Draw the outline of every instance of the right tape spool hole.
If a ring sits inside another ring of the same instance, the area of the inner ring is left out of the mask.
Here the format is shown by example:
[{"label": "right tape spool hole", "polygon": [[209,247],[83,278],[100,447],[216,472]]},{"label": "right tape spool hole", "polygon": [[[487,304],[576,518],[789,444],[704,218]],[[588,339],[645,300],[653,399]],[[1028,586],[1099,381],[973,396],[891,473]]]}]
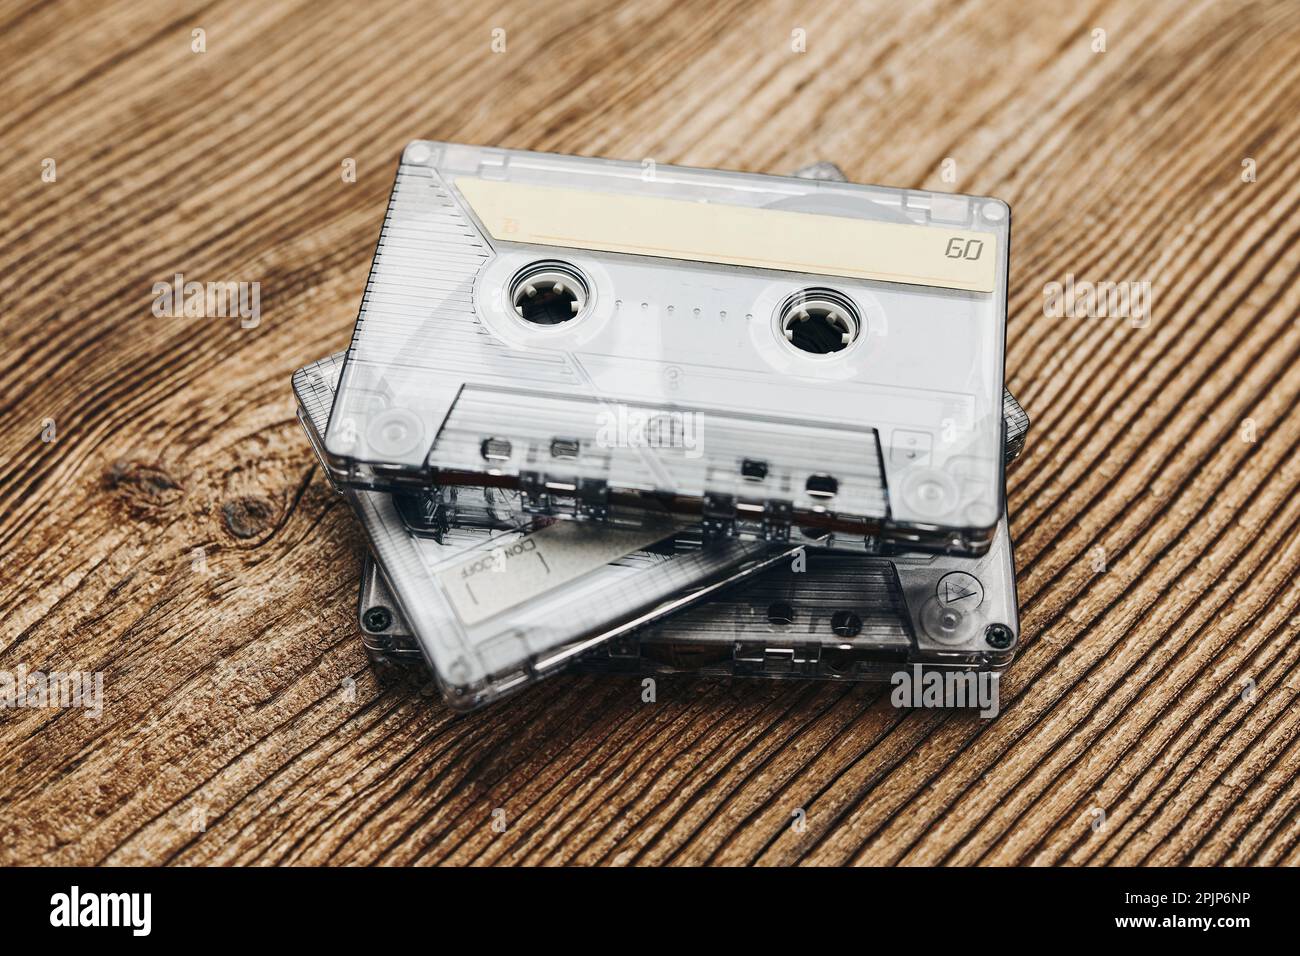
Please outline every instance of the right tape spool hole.
[{"label": "right tape spool hole", "polygon": [[847,296],[832,289],[819,287],[800,290],[787,297],[783,302],[778,313],[778,332],[787,344],[802,352],[818,355],[830,354],[845,350],[861,336],[862,320],[856,304]]}]

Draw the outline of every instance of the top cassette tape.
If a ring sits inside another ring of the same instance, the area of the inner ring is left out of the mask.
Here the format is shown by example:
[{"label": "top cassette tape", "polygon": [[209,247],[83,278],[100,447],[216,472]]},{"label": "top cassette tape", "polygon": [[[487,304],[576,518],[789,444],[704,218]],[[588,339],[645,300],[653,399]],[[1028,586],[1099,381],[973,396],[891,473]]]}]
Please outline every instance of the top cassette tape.
[{"label": "top cassette tape", "polygon": [[727,532],[733,523],[778,541],[792,524],[974,555],[987,550],[1003,508],[1002,400],[1009,209],[999,200],[795,178],[671,167],[417,141],[404,151],[324,442],[330,466],[343,483],[366,486],[479,484],[522,489],[529,509],[552,515],[603,518],[612,503],[669,509]]}]

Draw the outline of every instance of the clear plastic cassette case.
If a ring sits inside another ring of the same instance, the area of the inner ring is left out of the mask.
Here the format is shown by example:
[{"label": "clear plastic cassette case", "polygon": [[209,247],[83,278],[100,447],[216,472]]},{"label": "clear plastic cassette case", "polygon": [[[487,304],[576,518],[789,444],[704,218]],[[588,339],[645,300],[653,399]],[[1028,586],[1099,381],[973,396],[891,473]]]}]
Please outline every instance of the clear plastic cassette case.
[{"label": "clear plastic cassette case", "polygon": [[[596,646],[573,663],[577,669],[624,673],[684,672],[722,675],[886,681],[901,669],[917,666],[934,670],[1002,671],[1015,655],[1019,630],[1012,547],[1004,518],[989,552],[978,558],[942,555],[865,556],[815,550],[785,559],[743,583],[734,585],[671,617]],[[372,653],[399,661],[417,658],[408,624],[392,608],[392,597],[380,571],[368,562],[362,578],[358,614],[364,641]]]},{"label": "clear plastic cassette case", "polygon": [[1003,373],[1009,210],[1000,200],[809,179],[690,169],[416,141],[403,154],[324,444],[335,478],[355,486],[471,484],[519,488],[531,512],[603,519],[620,503],[653,504],[727,532],[735,527],[781,541],[793,525],[978,555],[989,546],[1003,508]]}]

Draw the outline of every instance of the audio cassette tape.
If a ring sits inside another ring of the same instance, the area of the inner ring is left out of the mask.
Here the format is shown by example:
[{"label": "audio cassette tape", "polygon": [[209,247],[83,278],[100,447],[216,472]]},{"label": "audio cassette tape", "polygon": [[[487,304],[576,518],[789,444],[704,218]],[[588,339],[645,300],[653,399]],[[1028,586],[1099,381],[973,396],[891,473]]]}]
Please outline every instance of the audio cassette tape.
[{"label": "audio cassette tape", "polygon": [[[373,555],[383,568],[398,611],[451,707],[469,710],[562,668],[572,658],[601,643],[699,601],[727,583],[741,580],[779,561],[788,550],[763,542],[733,538],[704,542],[695,531],[664,518],[628,529],[533,516],[518,524],[456,525],[439,538],[414,536],[405,527],[391,494],[338,488],[358,517]],[[314,448],[319,448],[338,369],[332,358],[295,371],[293,382],[299,417]],[[698,546],[677,547],[678,538]]]},{"label": "audio cassette tape", "polygon": [[[767,570],[657,622],[589,648],[573,665],[580,670],[636,674],[683,672],[724,675],[885,681],[902,669],[1002,671],[1015,654],[1019,629],[1012,548],[1004,517],[989,551],[979,558],[944,555],[871,556],[814,550],[776,562]],[[373,656],[398,662],[418,659],[418,650],[379,569],[367,557],[359,595],[358,616],[364,644]]]},{"label": "audio cassette tape", "polygon": [[529,512],[606,520],[617,507],[671,512],[725,534],[736,531],[784,542],[791,527],[819,528],[861,539],[974,555],[988,549],[1004,508],[1002,387],[1010,210],[1000,200],[814,179],[703,170],[417,141],[403,153],[323,445],[328,465],[342,484],[370,487],[474,485],[518,489]]}]

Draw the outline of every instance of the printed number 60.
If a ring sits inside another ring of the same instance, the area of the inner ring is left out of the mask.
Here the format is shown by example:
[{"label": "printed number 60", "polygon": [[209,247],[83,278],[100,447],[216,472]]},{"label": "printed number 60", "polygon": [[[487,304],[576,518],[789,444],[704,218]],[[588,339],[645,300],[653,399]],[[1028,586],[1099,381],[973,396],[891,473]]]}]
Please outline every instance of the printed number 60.
[{"label": "printed number 60", "polygon": [[964,240],[958,237],[954,237],[949,239],[945,253],[946,257],[955,259],[978,260],[981,256],[984,244],[984,240]]}]

